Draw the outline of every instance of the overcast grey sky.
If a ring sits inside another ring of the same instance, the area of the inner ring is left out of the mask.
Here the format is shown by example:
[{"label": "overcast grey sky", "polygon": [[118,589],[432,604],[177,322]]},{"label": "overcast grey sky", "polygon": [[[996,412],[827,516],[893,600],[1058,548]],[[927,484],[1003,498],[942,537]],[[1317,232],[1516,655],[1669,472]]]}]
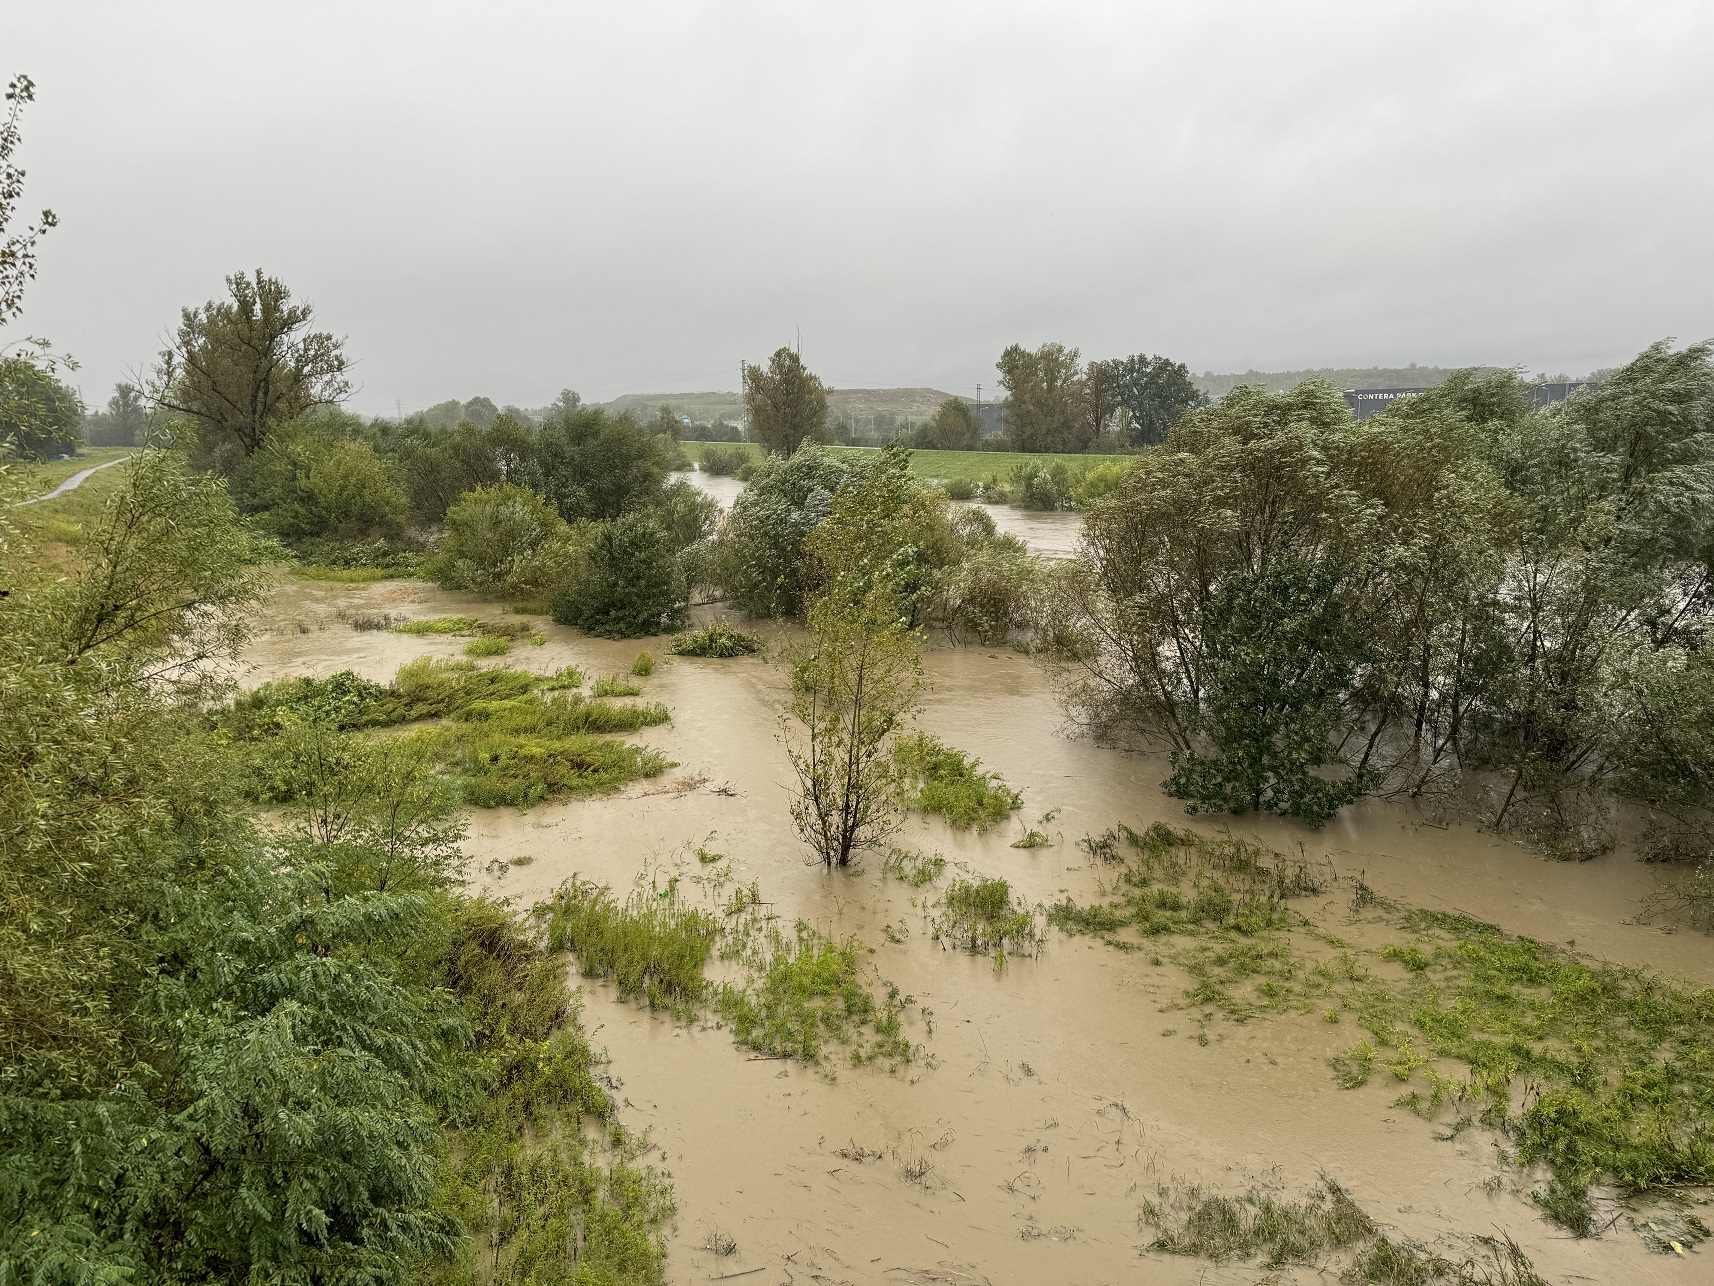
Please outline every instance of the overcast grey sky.
[{"label": "overcast grey sky", "polygon": [[0,0],[4,72],[27,71],[39,86],[25,123],[26,205],[58,212],[19,330],[46,335],[85,363],[76,380],[97,404],[126,369],[151,358],[181,305],[212,298],[226,272],[258,266],[284,278],[359,359],[356,411],[378,413],[475,395],[538,406],[569,385],[593,400],[628,392],[736,388],[739,358],[760,359],[801,330],[804,358],[834,386],[933,385],[969,395],[1007,342],[1066,341],[1090,356],[1163,351],[1202,371],[1328,365],[1489,362],[1577,372],[1621,360],[1655,338],[1714,336],[1714,5],[1705,0],[1250,3],[546,3],[95,3]]}]

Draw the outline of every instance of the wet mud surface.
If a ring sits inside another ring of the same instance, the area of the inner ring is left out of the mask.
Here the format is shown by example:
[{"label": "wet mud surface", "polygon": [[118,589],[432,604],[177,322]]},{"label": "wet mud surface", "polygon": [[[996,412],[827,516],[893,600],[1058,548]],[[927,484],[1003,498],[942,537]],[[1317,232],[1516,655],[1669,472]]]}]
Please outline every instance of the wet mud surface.
[{"label": "wet mud surface", "polygon": [[[671,707],[673,722],[635,735],[679,766],[603,799],[473,813],[467,847],[478,882],[526,907],[576,873],[626,891],[644,870],[698,872],[697,845],[729,855],[735,878],[755,881],[777,916],[868,943],[870,969],[918,999],[905,1031],[923,1052],[899,1071],[843,1066],[835,1050],[820,1069],[754,1057],[713,1023],[687,1024],[619,1001],[603,983],[585,983],[585,1026],[610,1056],[626,1122],[656,1145],[644,1159],[671,1173],[680,1209],[668,1236],[671,1281],[1036,1283],[1316,1281],[1316,1272],[1215,1264],[1148,1253],[1137,1207],[1163,1183],[1193,1182],[1231,1193],[1257,1184],[1296,1200],[1325,1173],[1389,1230],[1427,1241],[1502,1230],[1516,1239],[1548,1282],[1689,1282],[1709,1280],[1709,1255],[1653,1256],[1628,1232],[1577,1242],[1543,1220],[1483,1129],[1437,1142],[1434,1126],[1393,1105],[1396,1085],[1338,1090],[1325,1062],[1354,1036],[1307,1015],[1200,1024],[1181,1007],[1186,976],[1174,965],[1049,931],[1041,955],[1005,964],[944,950],[932,940],[923,906],[935,893],[882,877],[880,853],[848,873],[807,865],[787,814],[790,771],[777,724],[786,675],[775,659],[669,659],[662,640],[609,644],[542,622],[546,642],[495,662],[547,673],[573,663],[587,674],[625,673],[641,646],[658,659],[644,695]],[[1095,898],[1103,872],[1075,841],[1123,822],[1139,830],[1155,821],[1220,831],[1160,794],[1163,761],[1101,748],[1069,735],[1042,670],[1013,652],[941,648],[924,654],[930,689],[918,723],[1001,773],[1025,798],[1013,824],[979,836],[913,817],[897,841],[1008,882],[1032,903]],[[1319,832],[1253,818],[1231,818],[1233,834],[1296,851],[1410,906],[1455,910],[1606,959],[1714,982],[1714,954],[1707,937],[1634,923],[1648,870],[1623,853],[1578,865],[1556,864],[1468,825],[1434,828],[1403,807],[1369,803]],[[349,586],[287,581],[259,622],[239,681],[349,669],[381,682],[418,655],[460,656],[463,641],[352,628],[364,616],[505,615],[503,608],[412,581]],[[1050,847],[1013,850],[1021,820],[1048,832]],[[737,1242],[731,1255],[705,1249],[717,1233]]]}]

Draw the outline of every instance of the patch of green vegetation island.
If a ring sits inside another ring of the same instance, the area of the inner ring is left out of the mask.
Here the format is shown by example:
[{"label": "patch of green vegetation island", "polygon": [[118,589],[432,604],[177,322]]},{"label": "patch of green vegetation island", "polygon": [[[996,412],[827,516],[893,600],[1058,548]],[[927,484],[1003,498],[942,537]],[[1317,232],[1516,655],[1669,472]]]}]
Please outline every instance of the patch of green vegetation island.
[{"label": "patch of green vegetation island", "polygon": [[[689,1018],[711,1005],[731,1026],[736,1043],[766,1056],[820,1063],[831,1044],[844,1047],[853,1066],[884,1059],[895,1064],[910,1061],[915,1051],[901,1029],[904,1011],[916,1002],[889,984],[878,1001],[862,975],[861,960],[867,949],[853,936],[836,943],[801,922],[789,936],[757,916],[761,897],[755,885],[737,887],[720,917],[687,904],[675,875],[661,885],[640,883],[622,903],[605,887],[574,877],[539,912],[547,917],[549,945],[572,952],[585,976],[614,981],[622,997]],[[715,987],[705,979],[706,965],[717,948],[721,958],[741,964],[747,977]],[[713,863],[722,857],[698,851],[700,860]],[[719,876],[708,884],[717,891],[727,881]]]},{"label": "patch of green vegetation island", "polygon": [[861,977],[858,963],[866,948],[854,936],[835,942],[800,921],[789,938],[771,925],[749,952],[752,976],[745,985],[723,984],[718,996],[718,1011],[731,1023],[735,1041],[764,1055],[794,1058],[807,1063],[816,1062],[828,1042],[848,1046],[853,1066],[876,1061],[909,1062],[914,1051],[902,1031],[903,1012],[916,1001],[890,984],[879,1004]]},{"label": "patch of green vegetation island", "polygon": [[896,738],[893,748],[893,760],[901,803],[907,810],[939,815],[955,828],[985,831],[1009,818],[1022,804],[1022,796],[1009,788],[997,772],[980,772],[980,761],[948,746],[930,734],[914,734]]}]

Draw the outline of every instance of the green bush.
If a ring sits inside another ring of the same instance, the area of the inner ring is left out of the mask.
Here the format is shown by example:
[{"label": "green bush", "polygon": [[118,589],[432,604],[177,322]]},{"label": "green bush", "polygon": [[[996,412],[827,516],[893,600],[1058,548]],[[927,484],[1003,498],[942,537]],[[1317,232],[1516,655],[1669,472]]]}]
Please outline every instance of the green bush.
[{"label": "green bush", "polygon": [[764,646],[758,637],[737,630],[722,621],[674,637],[669,648],[673,655],[727,658],[759,652]]},{"label": "green bush", "polygon": [[631,666],[631,672],[632,676],[645,677],[652,675],[655,663],[651,652],[645,650],[638,653]]},{"label": "green bush", "polygon": [[[342,541],[400,537],[409,511],[408,499],[368,442],[349,438],[329,438],[313,432],[283,432],[274,436],[241,467],[232,484],[241,509],[259,516],[262,523],[283,540],[296,544],[319,539]],[[313,561],[333,562],[322,550]]]},{"label": "green bush", "polygon": [[702,449],[701,471],[712,476],[730,476],[735,474],[748,462],[752,459],[752,453],[741,446],[708,445]]},{"label": "green bush", "polygon": [[475,488],[446,511],[446,536],[428,570],[443,587],[530,599],[548,599],[561,592],[579,576],[594,531],[589,526],[572,527],[536,492],[509,483]]},{"label": "green bush", "polygon": [[648,514],[630,513],[600,527],[590,548],[587,573],[553,603],[554,620],[600,637],[630,638],[668,632],[682,625],[688,610],[688,593],[678,561],[663,530]]},{"label": "green bush", "polygon": [[965,478],[957,478],[946,481],[943,485],[948,497],[955,501],[973,501],[977,499],[980,491],[979,485],[975,481]]},{"label": "green bush", "polygon": [[1071,483],[1070,472],[1064,461],[1056,460],[1050,464],[1028,461],[1018,464],[1013,471],[1010,490],[1013,502],[1021,508],[1052,511],[1067,507],[1071,496]]}]

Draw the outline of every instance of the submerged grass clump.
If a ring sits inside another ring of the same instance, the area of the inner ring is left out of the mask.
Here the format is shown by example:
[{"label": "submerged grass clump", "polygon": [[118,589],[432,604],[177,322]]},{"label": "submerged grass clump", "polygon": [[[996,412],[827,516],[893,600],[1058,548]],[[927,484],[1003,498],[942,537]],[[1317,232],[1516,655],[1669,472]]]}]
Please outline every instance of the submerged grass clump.
[{"label": "submerged grass clump", "polygon": [[1336,1182],[1326,1179],[1302,1202],[1284,1201],[1254,1189],[1233,1198],[1196,1187],[1160,1190],[1158,1199],[1144,1201],[1138,1222],[1157,1233],[1148,1249],[1220,1263],[1258,1261],[1268,1270],[1299,1265],[1324,1271],[1340,1269],[1338,1280],[1357,1286],[1546,1286],[1522,1251],[1510,1239],[1472,1238],[1471,1253],[1456,1261],[1416,1242],[1391,1240]]},{"label": "submerged grass clump", "polygon": [[669,645],[673,655],[719,658],[729,658],[756,653],[762,650],[762,641],[756,636],[739,631],[724,622],[716,622],[699,629],[675,635]]},{"label": "submerged grass clump", "polygon": [[1002,879],[980,879],[972,881],[959,878],[948,885],[942,900],[942,912],[933,921],[933,936],[937,940],[972,954],[995,954],[997,963],[1003,962],[1007,952],[1032,954],[1040,945],[1042,934],[1035,915],[1021,900],[1014,902],[1008,882]]},{"label": "submerged grass clump", "polygon": [[1022,797],[1007,786],[997,773],[979,771],[981,763],[928,734],[915,734],[895,739],[893,761],[903,806],[910,810],[941,815],[955,828],[984,831],[1006,819],[1022,805]]},{"label": "submerged grass clump", "polygon": [[466,656],[475,657],[484,657],[504,655],[511,651],[512,639],[500,635],[482,634],[472,639],[463,649]]},{"label": "submerged grass clump", "polygon": [[654,658],[651,652],[645,650],[639,652],[633,662],[630,671],[633,676],[644,677],[652,675],[655,664]]},{"label": "submerged grass clump", "polygon": [[610,697],[627,697],[640,695],[642,691],[640,685],[628,682],[616,676],[602,676],[597,678],[592,688],[592,695],[597,698]]},{"label": "submerged grass clump", "polygon": [[858,970],[865,946],[853,936],[835,943],[800,921],[789,939],[772,925],[744,950],[753,975],[747,984],[723,986],[718,997],[719,1011],[731,1023],[736,1042],[763,1054],[816,1062],[829,1042],[850,1046],[854,1065],[883,1060],[902,1063],[912,1058],[912,1045],[902,1033],[902,1012],[916,1001],[888,984],[885,999],[878,1003]]},{"label": "submerged grass clump", "polygon": [[346,733],[423,722],[405,741],[455,782],[465,802],[477,807],[524,806],[550,798],[609,791],[638,778],[655,776],[673,765],[656,751],[610,739],[611,735],[665,723],[671,716],[665,705],[586,700],[578,690],[582,676],[569,668],[550,678],[500,668],[480,669],[472,662],[423,658],[400,669],[391,685],[382,686],[345,671],[326,679],[290,678],[275,681],[239,698],[216,718],[217,725],[233,739],[252,746],[259,796],[268,799],[266,740],[295,726],[311,725]]},{"label": "submerged grass clump", "polygon": [[927,856],[912,850],[894,847],[883,862],[882,871],[884,876],[900,880],[914,887],[920,887],[933,881],[943,873],[947,864],[946,859],[939,853]]},{"label": "submerged grass clump", "polygon": [[703,971],[716,943],[719,926],[714,916],[685,905],[678,896],[676,881],[669,881],[666,888],[637,887],[622,905],[607,887],[574,877],[556,892],[547,907],[549,945],[574,953],[585,976],[614,980],[622,998],[644,1000],[652,1007],[688,1013],[704,999],[707,986]]},{"label": "submerged grass clump", "polygon": [[322,582],[360,584],[411,576],[414,570],[392,567],[344,567],[310,564],[299,564],[292,567],[291,574],[300,579]]},{"label": "submerged grass clump", "polygon": [[434,618],[420,619],[402,622],[391,627],[394,632],[413,635],[434,635],[451,636],[476,634],[480,631],[482,623],[475,618],[467,616],[443,616]]}]

